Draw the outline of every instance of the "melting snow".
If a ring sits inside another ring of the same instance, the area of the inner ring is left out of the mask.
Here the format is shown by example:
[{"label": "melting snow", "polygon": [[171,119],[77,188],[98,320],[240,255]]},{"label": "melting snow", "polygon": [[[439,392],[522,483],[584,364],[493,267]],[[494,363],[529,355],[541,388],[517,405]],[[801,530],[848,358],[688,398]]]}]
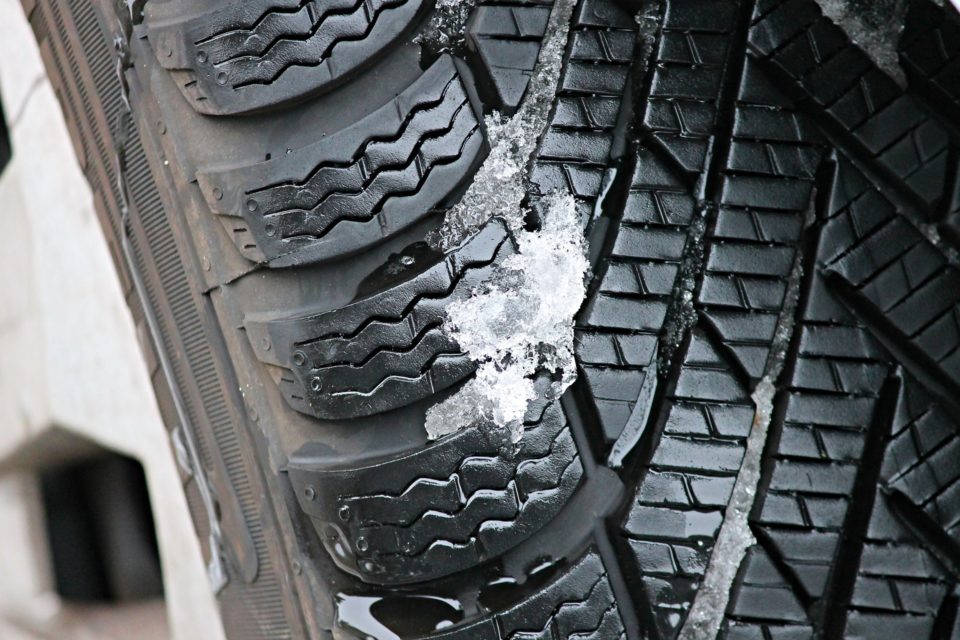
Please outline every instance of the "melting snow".
[{"label": "melting snow", "polygon": [[556,0],[552,11],[536,66],[526,94],[518,111],[508,120],[496,112],[485,118],[485,123],[490,153],[477,172],[472,183],[458,203],[446,215],[442,229],[427,239],[436,247],[446,250],[456,246],[494,216],[503,218],[511,230],[518,231],[523,227],[523,212],[520,205],[526,194],[526,166],[547,123],[561,73],[570,20],[575,0]]},{"label": "melting snow", "polygon": [[430,24],[416,40],[435,54],[454,51],[463,46],[465,38],[466,23],[477,0],[436,0],[436,9],[431,18]]},{"label": "melting snow", "polygon": [[901,87],[905,87],[907,83],[904,71],[900,65],[897,48],[900,32],[903,27],[908,6],[907,0],[819,0],[823,13],[846,32],[849,38],[861,48],[873,61],[879,67],[894,79]]},{"label": "melting snow", "polygon": [[568,194],[551,194],[537,204],[542,224],[540,231],[515,233],[519,253],[505,259],[488,281],[473,292],[472,296],[448,306],[444,329],[478,365],[476,376],[452,397],[428,411],[426,426],[429,437],[433,439],[485,419],[509,430],[510,440],[516,444],[522,434],[522,422],[529,402],[535,398],[533,376],[545,369],[560,378],[551,391],[555,398],[573,381],[575,373],[573,319],[586,294],[585,282],[589,266],[575,200]]},{"label": "melting snow", "polygon": [[[534,205],[543,224],[538,231],[528,232],[522,227],[526,211],[522,205],[527,194],[526,167],[547,124],[560,76],[574,0],[556,0],[529,88],[517,113],[508,120],[495,113],[485,119],[490,152],[459,203],[446,214],[443,227],[427,241],[444,251],[461,243],[494,216],[504,220],[517,243],[518,253],[506,259],[489,279],[468,298],[448,307],[444,328],[478,365],[476,375],[451,397],[427,411],[426,430],[432,440],[481,421],[503,428],[509,441],[517,443],[522,435],[524,414],[535,395],[533,378],[540,370],[550,371],[558,381],[550,391],[557,396],[574,380],[573,319],[585,296],[585,279],[589,268],[582,231],[573,196],[566,194],[549,194]],[[437,0],[442,4],[457,0]]]}]

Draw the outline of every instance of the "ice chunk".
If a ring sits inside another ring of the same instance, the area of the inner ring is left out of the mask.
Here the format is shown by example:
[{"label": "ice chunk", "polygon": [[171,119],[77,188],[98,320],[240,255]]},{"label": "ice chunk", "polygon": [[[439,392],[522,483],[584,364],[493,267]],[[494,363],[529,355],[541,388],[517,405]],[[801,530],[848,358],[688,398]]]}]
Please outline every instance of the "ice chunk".
[{"label": "ice chunk", "polygon": [[907,85],[905,74],[899,62],[898,43],[908,6],[907,0],[818,0],[824,15],[844,30],[852,42],[858,45],[873,61],[878,67],[889,75],[903,88]]},{"label": "ice chunk", "polygon": [[461,199],[446,215],[442,229],[428,238],[428,242],[441,249],[449,249],[456,246],[491,218],[498,216],[505,220],[512,230],[520,230],[523,217],[520,205],[526,194],[526,166],[547,123],[561,73],[570,20],[576,0],[555,0],[536,66],[520,108],[511,118],[505,119],[495,112],[485,119],[486,129],[490,153],[476,173],[474,180]]},{"label": "ice chunk", "polygon": [[476,376],[450,397],[427,412],[426,423],[427,434],[432,440],[476,423],[506,430],[510,441],[520,441],[524,414],[535,395],[533,377],[540,371],[550,371],[558,381],[551,390],[557,396],[574,380],[573,319],[585,296],[585,278],[589,267],[574,198],[568,194],[549,194],[535,204],[542,222],[540,230],[528,233],[523,225],[526,212],[522,205],[527,194],[526,167],[547,124],[559,80],[575,0],[555,0],[530,86],[516,114],[508,120],[493,112],[485,121],[490,152],[460,201],[446,215],[442,229],[427,238],[434,247],[445,251],[461,243],[492,217],[503,219],[517,243],[518,253],[504,261],[487,282],[466,299],[450,305],[443,328],[478,365]]},{"label": "ice chunk", "polygon": [[466,24],[473,8],[477,0],[436,0],[435,9],[428,26],[418,37],[416,41],[424,46],[435,55],[446,52],[456,51],[464,45]]},{"label": "ice chunk", "polygon": [[478,365],[476,377],[451,397],[428,411],[426,427],[430,438],[437,438],[482,420],[508,429],[514,444],[521,438],[523,417],[534,394],[533,376],[544,369],[560,380],[551,391],[558,396],[573,380],[575,373],[573,320],[586,294],[586,279],[589,266],[575,201],[571,195],[555,193],[544,198],[536,204],[542,224],[538,231],[520,231],[515,234],[518,252],[504,260],[490,278],[467,298],[449,305],[443,328]]}]

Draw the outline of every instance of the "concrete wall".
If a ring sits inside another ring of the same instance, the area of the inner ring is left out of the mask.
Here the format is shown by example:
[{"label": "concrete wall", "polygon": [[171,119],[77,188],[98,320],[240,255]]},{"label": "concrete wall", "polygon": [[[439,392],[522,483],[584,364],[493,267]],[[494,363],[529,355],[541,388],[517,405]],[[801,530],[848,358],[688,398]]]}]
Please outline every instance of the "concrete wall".
[{"label": "concrete wall", "polygon": [[51,578],[32,468],[84,452],[83,438],[139,459],[144,465],[156,520],[166,593],[168,629],[174,638],[218,640],[223,635],[165,430],[154,399],[134,329],[94,213],[90,192],[78,167],[55,96],[45,75],[33,37],[18,0],[0,0],[0,96],[11,132],[13,159],[0,176],[0,637],[36,637],[29,629],[57,627],[57,638],[84,637],[83,624],[67,631],[63,608],[51,591]]}]

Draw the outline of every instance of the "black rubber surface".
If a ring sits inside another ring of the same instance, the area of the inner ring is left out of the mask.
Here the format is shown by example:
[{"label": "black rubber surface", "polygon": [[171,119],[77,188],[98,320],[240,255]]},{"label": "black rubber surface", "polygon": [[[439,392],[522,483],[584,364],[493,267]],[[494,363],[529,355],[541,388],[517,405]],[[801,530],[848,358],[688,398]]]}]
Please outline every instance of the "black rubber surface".
[{"label": "black rubber surface", "polygon": [[[150,0],[133,3],[133,16],[105,1],[25,0],[132,307],[175,447],[185,458],[183,481],[207,559],[225,572],[218,594],[229,638],[672,639],[693,630],[687,618],[705,579],[722,524],[737,516],[728,505],[758,416],[754,393],[762,379],[773,384],[773,407],[747,521],[753,540],[737,569],[719,633],[723,638],[960,638],[960,66],[960,16],[928,0],[909,0],[897,50],[909,84],[900,87],[810,0],[575,0],[559,83],[528,169],[529,201],[557,191],[575,196],[594,272],[575,324],[578,379],[560,400],[531,404],[515,451],[480,425],[428,442],[424,413],[471,377],[476,366],[440,328],[449,304],[467,298],[517,246],[497,218],[443,255],[423,242],[467,189],[492,146],[486,116],[514,114],[537,87],[537,61],[557,0],[482,0],[458,3],[406,0]],[[462,18],[462,30],[436,31]]]}]

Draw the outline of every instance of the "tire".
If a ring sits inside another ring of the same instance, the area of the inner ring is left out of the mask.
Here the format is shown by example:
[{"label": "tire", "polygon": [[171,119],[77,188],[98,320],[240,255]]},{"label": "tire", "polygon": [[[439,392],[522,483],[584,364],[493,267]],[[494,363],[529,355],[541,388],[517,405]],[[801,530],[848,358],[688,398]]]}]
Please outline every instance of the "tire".
[{"label": "tire", "polygon": [[[476,0],[460,4],[427,0],[175,0],[126,3],[24,0],[135,316],[229,638],[598,638],[960,638],[960,153],[960,16],[928,0],[909,0],[896,48],[905,80],[902,86],[852,41],[815,0]],[[427,437],[427,411],[469,385],[478,363],[444,328],[449,308],[475,296],[550,214],[540,206],[554,195],[575,199],[592,272],[574,325],[576,381],[556,398],[557,376],[542,371],[512,448],[483,419],[436,440]],[[497,218],[464,224],[455,242],[435,243],[452,211],[478,211],[511,195],[493,177],[506,150],[500,117],[532,126],[520,173],[526,227]]]}]

